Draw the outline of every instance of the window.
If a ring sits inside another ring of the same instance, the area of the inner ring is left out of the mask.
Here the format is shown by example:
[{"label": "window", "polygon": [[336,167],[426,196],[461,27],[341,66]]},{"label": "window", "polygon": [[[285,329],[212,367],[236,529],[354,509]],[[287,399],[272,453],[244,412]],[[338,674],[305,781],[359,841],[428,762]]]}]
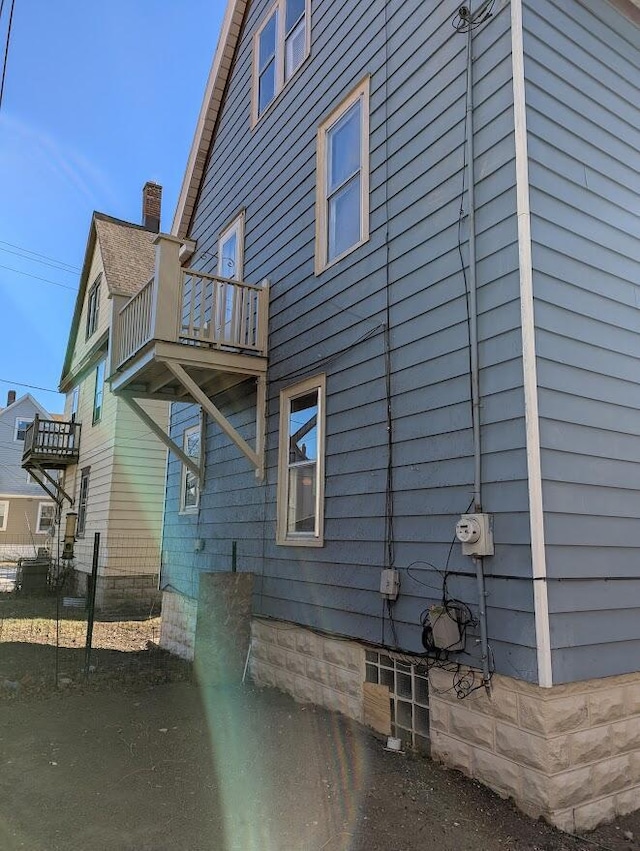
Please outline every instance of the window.
[{"label": "window", "polygon": [[[182,467],[181,496],[180,509],[181,513],[190,513],[198,510],[199,502],[199,484],[197,475],[183,464]],[[200,464],[201,456],[201,430],[200,425],[186,428],[183,435],[183,449],[186,454]]]},{"label": "window", "polygon": [[[243,273],[244,236],[244,211],[221,233],[218,243],[218,275],[224,278],[241,281]],[[218,314],[215,319],[216,325],[216,337],[231,343],[236,339],[232,332],[233,316],[233,301],[235,289],[232,285],[221,283],[217,301],[218,307]]]},{"label": "window", "polygon": [[8,522],[9,506],[9,501],[0,501],[0,531],[6,531]]},{"label": "window", "polygon": [[86,338],[88,339],[96,330],[98,325],[100,292],[101,274],[99,274],[89,290],[87,305]]},{"label": "window", "polygon": [[257,121],[285,85],[301,65],[310,51],[310,0],[279,0],[272,8],[255,36],[254,49],[254,66],[253,121]]},{"label": "window", "polygon": [[317,147],[318,153],[316,201],[316,275],[367,240],[369,236],[369,80],[367,77],[332,114],[319,126]]},{"label": "window", "polygon": [[36,534],[51,534],[55,523],[56,508],[54,503],[40,503],[39,505],[36,529]]},{"label": "window", "polygon": [[95,376],[95,385],[93,411],[92,424],[95,424],[100,421],[102,414],[104,395],[104,384],[106,360],[102,360],[96,367]]},{"label": "window", "polygon": [[307,380],[280,393],[280,430],[277,531],[277,543],[316,546],[323,545],[324,459],[324,416],[325,378],[322,376]]},{"label": "window", "polygon": [[16,441],[24,441],[26,433],[27,427],[33,422],[33,418],[16,418],[15,422],[14,439]]},{"label": "window", "polygon": [[71,422],[75,422],[77,418],[78,411],[79,405],[79,386],[76,386],[73,390],[71,394],[71,399],[70,418]]},{"label": "window", "polygon": [[77,510],[77,519],[76,532],[78,536],[83,535],[85,531],[88,499],[88,495],[90,468],[82,468],[81,475],[80,486]]}]

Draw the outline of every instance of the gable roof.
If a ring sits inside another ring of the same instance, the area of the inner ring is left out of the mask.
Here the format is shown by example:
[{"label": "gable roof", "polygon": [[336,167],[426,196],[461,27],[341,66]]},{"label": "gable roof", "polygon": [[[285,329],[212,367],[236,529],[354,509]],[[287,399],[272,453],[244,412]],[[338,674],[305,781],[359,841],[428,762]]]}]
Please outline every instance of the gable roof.
[{"label": "gable roof", "polygon": [[99,212],[93,212],[80,280],[61,378],[61,386],[70,369],[77,334],[87,289],[90,283],[89,273],[97,242],[102,254],[105,281],[109,295],[134,295],[153,275],[155,260],[155,252],[154,243],[157,233],[142,226],[118,219]]},{"label": "gable roof", "polygon": [[[184,239],[188,234],[217,121],[218,116],[240,35],[248,0],[228,0],[214,57],[205,90],[204,96],[193,139],[171,229],[172,234]],[[636,24],[640,24],[640,0],[609,0],[619,11]]]},{"label": "gable roof", "polygon": [[247,0],[228,0],[213,61],[206,86],[203,100],[178,200],[171,231],[172,234],[182,238],[186,238],[199,193],[199,190],[224,93],[241,31],[245,11],[248,4]]},{"label": "gable roof", "polygon": [[15,410],[19,406],[26,401],[30,402],[42,417],[44,419],[51,419],[51,415],[49,413],[30,393],[27,393],[17,399],[10,405],[4,408],[0,408],[0,418],[2,418],[9,413],[13,414]]}]

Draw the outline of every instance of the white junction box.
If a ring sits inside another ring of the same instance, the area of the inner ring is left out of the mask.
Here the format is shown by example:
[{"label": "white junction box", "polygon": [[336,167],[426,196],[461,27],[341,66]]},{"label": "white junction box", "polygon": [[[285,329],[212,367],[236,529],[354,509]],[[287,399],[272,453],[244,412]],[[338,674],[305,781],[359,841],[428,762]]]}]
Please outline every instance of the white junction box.
[{"label": "white junction box", "polygon": [[381,573],[380,582],[380,594],[385,598],[389,600],[396,600],[399,593],[399,574],[397,570],[393,569],[383,569]]},{"label": "white junction box", "polygon": [[478,557],[492,555],[494,554],[493,530],[493,520],[492,515],[485,513],[477,513],[473,514],[463,514],[456,525],[456,536],[462,545],[462,554]]}]

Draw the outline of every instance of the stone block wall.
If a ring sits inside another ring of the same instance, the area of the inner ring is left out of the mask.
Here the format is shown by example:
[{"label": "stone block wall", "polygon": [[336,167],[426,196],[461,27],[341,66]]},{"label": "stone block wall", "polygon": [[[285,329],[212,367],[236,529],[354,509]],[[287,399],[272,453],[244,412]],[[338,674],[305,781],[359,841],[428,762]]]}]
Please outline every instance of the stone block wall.
[{"label": "stone block wall", "polygon": [[298,701],[317,704],[341,713],[358,721],[363,722],[363,684],[365,677],[365,649],[355,642],[337,639],[315,633],[308,629],[284,622],[253,618],[252,624],[252,647],[250,661],[250,669],[253,680],[259,685],[274,686],[290,694]]},{"label": "stone block wall", "polygon": [[519,807],[534,817],[541,816],[566,832],[581,832],[640,808],[640,673],[587,681],[545,689],[507,677],[493,676],[491,697],[480,689],[460,701],[452,688],[452,674],[434,668],[430,673],[430,717],[432,756],[489,786],[504,797],[512,797]]},{"label": "stone block wall", "polygon": [[194,656],[196,620],[197,614],[197,600],[173,592],[165,591],[162,594],[162,613],[160,635],[160,646],[183,659],[193,662]]},{"label": "stone block wall", "polygon": [[[103,575],[99,574],[97,578],[96,595],[96,610],[119,610],[147,614],[151,611],[156,614],[160,614],[162,595],[158,588],[158,574],[118,575]],[[81,571],[75,571],[74,582],[74,593],[80,596],[86,596],[89,590],[91,579],[90,575]]]}]

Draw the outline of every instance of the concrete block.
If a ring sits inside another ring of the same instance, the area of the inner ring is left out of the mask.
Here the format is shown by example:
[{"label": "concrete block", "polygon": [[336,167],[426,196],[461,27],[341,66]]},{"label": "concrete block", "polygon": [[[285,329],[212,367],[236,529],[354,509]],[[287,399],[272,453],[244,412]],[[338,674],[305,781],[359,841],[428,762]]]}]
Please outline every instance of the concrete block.
[{"label": "concrete block", "polygon": [[622,816],[632,813],[640,808],[640,785],[618,793],[615,797],[615,806],[617,815]]},{"label": "concrete block", "polygon": [[297,627],[287,627],[283,626],[273,630],[276,643],[283,647],[291,650],[295,650],[299,631]]},{"label": "concrete block", "polygon": [[351,642],[325,639],[322,644],[323,656],[326,661],[341,668],[355,672],[359,672],[363,669],[364,661],[363,662],[364,653],[363,648],[356,644]]},{"label": "concrete block", "polygon": [[306,658],[294,651],[286,652],[286,663],[287,667],[290,671],[303,677],[306,677]]},{"label": "concrete block", "polygon": [[640,749],[640,718],[629,718],[625,721],[619,721],[611,725],[613,740],[612,750],[614,754],[621,753]]},{"label": "concrete block", "polygon": [[305,677],[300,676],[295,677],[293,694],[296,699],[303,703],[316,704],[321,703],[322,696],[320,687],[315,683]]},{"label": "concrete block", "polygon": [[453,674],[438,668],[432,668],[429,672],[429,688],[430,694],[439,699],[451,702],[459,702],[453,689]]},{"label": "concrete block", "polygon": [[590,797],[594,798],[621,791],[625,789],[633,778],[638,782],[637,769],[635,774],[630,754],[603,760],[590,767],[592,788]]},{"label": "concrete block", "polygon": [[487,785],[495,791],[504,796],[520,797],[522,784],[521,780],[522,770],[517,764],[494,753],[476,748],[472,755],[472,776]]},{"label": "concrete block", "polygon": [[594,829],[599,825],[613,821],[616,816],[615,796],[609,796],[574,808],[574,823],[576,832],[580,833],[590,831]]},{"label": "concrete block", "polygon": [[439,699],[431,698],[429,709],[430,714],[429,718],[430,730],[436,730],[444,732],[448,732],[449,728],[449,708],[447,703]]},{"label": "concrete block", "polygon": [[599,787],[594,783],[592,778],[593,766],[572,770],[546,779],[548,787],[548,810],[559,810],[581,804],[600,794]]},{"label": "concrete block", "polygon": [[519,726],[532,731],[544,734],[557,734],[574,731],[588,726],[589,720],[587,696],[582,694],[556,699],[540,699],[521,694],[518,696],[519,706]]},{"label": "concrete block", "polygon": [[550,808],[550,791],[549,778],[546,774],[530,769],[525,768],[522,772],[522,795],[521,799],[516,799],[519,805],[521,800],[530,804],[538,814],[543,814],[549,812]]},{"label": "concrete block", "polygon": [[482,746],[492,750],[494,746],[494,720],[478,713],[471,712],[461,706],[462,701],[458,701],[457,705],[450,707],[449,720],[449,732],[468,743]]},{"label": "concrete block", "polygon": [[625,690],[619,687],[608,690],[597,690],[590,694],[588,698],[590,724],[595,725],[604,724],[624,717],[626,713],[625,700]]},{"label": "concrete block", "polygon": [[640,716],[640,675],[637,682],[628,685],[623,689],[624,695],[624,701],[625,713],[630,716],[632,715],[636,715]]},{"label": "concrete block", "polygon": [[540,813],[550,824],[567,833],[575,833],[576,829],[575,827],[574,812],[573,807],[558,811],[554,811],[550,813]]},{"label": "concrete block", "polygon": [[552,774],[567,768],[570,764],[569,741],[567,736],[563,736],[546,739],[536,734],[496,721],[495,733],[496,737],[496,752],[515,762],[536,768],[545,773]]},{"label": "concrete block", "polygon": [[449,767],[459,770],[468,776],[471,776],[471,759],[472,751],[470,746],[449,735],[433,729],[431,736],[431,757],[435,760],[443,763]]},{"label": "concrete block", "polygon": [[490,696],[483,690],[475,691],[464,700],[470,710],[477,711],[495,718],[504,720],[516,725],[518,724],[518,702],[516,693],[500,685],[492,687]]},{"label": "concrete block", "polygon": [[329,676],[327,663],[323,662],[316,658],[307,658],[306,663],[306,673],[309,678],[321,684],[328,684],[328,680]]},{"label": "concrete block", "polygon": [[570,736],[571,764],[576,766],[598,761],[612,756],[612,735],[610,726],[592,728],[572,734]]},{"label": "concrete block", "polygon": [[322,642],[322,638],[307,630],[300,630],[297,635],[296,643],[298,652],[302,653],[309,656],[317,658],[321,658]]}]

